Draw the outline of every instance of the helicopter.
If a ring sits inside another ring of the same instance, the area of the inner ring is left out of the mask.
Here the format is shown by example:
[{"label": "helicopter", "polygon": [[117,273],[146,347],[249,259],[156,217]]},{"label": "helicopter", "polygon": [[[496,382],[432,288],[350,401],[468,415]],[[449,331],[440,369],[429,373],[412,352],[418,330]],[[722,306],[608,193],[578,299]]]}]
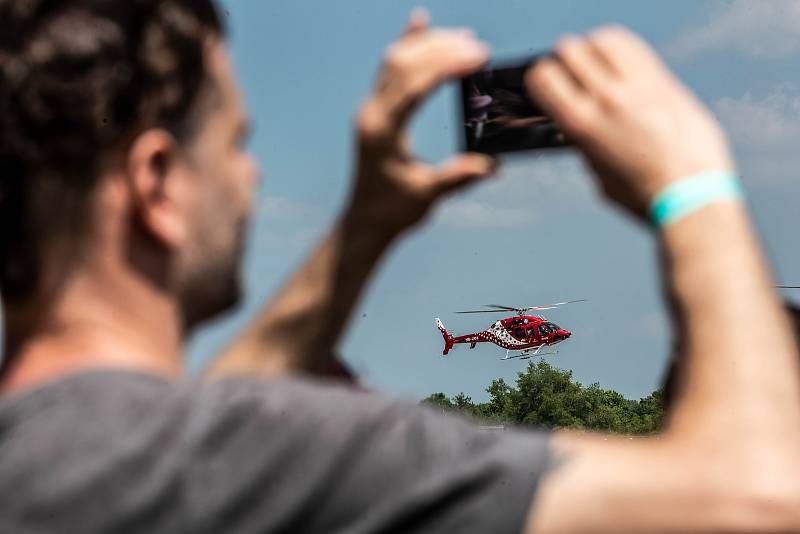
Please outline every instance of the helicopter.
[{"label": "helicopter", "polygon": [[445,327],[439,318],[435,318],[436,324],[444,339],[443,357],[447,355],[454,345],[462,343],[470,345],[470,349],[474,349],[478,343],[492,343],[506,350],[506,355],[501,360],[518,359],[524,360],[536,356],[552,355],[558,352],[539,352],[545,347],[551,347],[568,339],[573,334],[540,316],[525,315],[529,312],[556,308],[563,305],[586,301],[582,299],[537,306],[519,308],[494,304],[483,306],[491,309],[454,312],[460,314],[489,313],[506,313],[515,312],[516,316],[508,317],[494,322],[490,327],[483,331],[454,337]]}]

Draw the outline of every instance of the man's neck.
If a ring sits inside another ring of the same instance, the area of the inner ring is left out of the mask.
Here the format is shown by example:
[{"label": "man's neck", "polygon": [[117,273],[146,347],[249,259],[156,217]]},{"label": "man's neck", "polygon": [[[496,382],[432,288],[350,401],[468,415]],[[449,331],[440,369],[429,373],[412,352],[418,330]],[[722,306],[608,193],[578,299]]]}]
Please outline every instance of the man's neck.
[{"label": "man's neck", "polygon": [[35,325],[30,335],[15,338],[13,309],[6,309],[7,318],[6,347],[11,350],[5,356],[10,363],[5,373],[0,378],[0,395],[25,390],[73,374],[96,369],[114,369],[143,372],[175,377],[181,373],[181,361],[182,329],[177,307],[170,299],[154,288],[135,284],[104,284],[96,278],[85,277],[70,282],[42,322]]}]

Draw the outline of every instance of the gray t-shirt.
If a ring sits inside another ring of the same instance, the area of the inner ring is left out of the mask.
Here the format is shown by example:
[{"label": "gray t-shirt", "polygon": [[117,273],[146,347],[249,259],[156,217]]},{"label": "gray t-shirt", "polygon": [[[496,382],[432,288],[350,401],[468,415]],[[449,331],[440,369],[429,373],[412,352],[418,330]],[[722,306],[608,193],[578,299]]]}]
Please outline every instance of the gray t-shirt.
[{"label": "gray t-shirt", "polygon": [[322,383],[299,380],[227,379],[206,384],[198,381],[171,382],[155,376],[126,372],[98,371],[76,375],[0,401],[0,533],[117,533],[122,532],[251,533],[520,532],[547,459],[547,435],[537,433],[482,431],[454,418],[444,417],[417,406]]}]

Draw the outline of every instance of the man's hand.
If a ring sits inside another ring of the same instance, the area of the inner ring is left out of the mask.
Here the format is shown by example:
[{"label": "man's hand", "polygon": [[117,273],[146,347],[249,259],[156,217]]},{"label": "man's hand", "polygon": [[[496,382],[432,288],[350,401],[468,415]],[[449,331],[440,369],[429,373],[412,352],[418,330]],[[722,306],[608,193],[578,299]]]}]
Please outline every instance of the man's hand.
[{"label": "man's hand", "polygon": [[567,37],[555,47],[556,58],[541,61],[530,70],[527,77],[529,91],[581,150],[596,173],[607,196],[639,215],[645,214],[651,201],[660,190],[675,180],[700,172],[731,170],[733,165],[724,134],[712,116],[670,72],[647,44],[624,28],[612,27],[598,30],[585,37]]},{"label": "man's hand", "polygon": [[426,13],[416,13],[400,40],[389,48],[376,90],[362,107],[358,117],[358,157],[356,178],[352,195],[344,214],[328,235],[245,333],[231,345],[209,370],[211,376],[238,374],[270,375],[294,372],[325,374],[337,367],[331,358],[342,332],[371,273],[396,237],[422,219],[436,201],[449,191],[458,189],[494,171],[494,160],[481,155],[463,154],[436,168],[414,159],[408,144],[406,130],[412,114],[426,96],[445,80],[474,71],[488,60],[488,49],[467,30],[428,30]]},{"label": "man's hand", "polygon": [[357,118],[358,140],[358,160],[354,188],[346,216],[360,225],[367,225],[374,231],[382,231],[394,235],[412,226],[423,219],[438,198],[493,172],[495,165],[493,158],[478,154],[461,154],[436,168],[416,159],[411,152],[407,131],[408,124],[413,114],[425,97],[446,80],[474,72],[489,60],[489,48],[466,29],[428,29],[427,13],[414,13],[403,36],[388,49],[375,91],[362,106]]},{"label": "man's hand", "polygon": [[[798,444],[800,440],[800,369],[796,347],[743,202],[717,202],[661,229],[660,236],[665,284],[682,340],[683,375],[666,428],[657,439],[630,440],[571,433],[558,434],[551,444],[557,465],[540,483],[529,531],[538,533],[759,532],[800,532],[800,493]],[[682,177],[706,171],[731,170],[733,165],[725,137],[707,110],[671,75],[649,47],[626,30],[613,28],[563,40],[556,50],[556,58],[539,63],[527,75],[529,90],[583,152],[609,197],[641,216],[661,189]],[[746,315],[748,329],[734,327]]]}]

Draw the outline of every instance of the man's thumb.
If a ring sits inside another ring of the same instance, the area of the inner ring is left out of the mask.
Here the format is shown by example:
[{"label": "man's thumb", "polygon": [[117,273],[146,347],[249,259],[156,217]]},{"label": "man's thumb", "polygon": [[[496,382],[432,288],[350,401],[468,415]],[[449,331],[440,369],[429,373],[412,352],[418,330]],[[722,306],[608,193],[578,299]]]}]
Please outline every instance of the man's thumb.
[{"label": "man's thumb", "polygon": [[436,168],[434,172],[435,179],[433,185],[436,194],[440,195],[466,186],[471,183],[494,174],[499,166],[495,158],[482,154],[472,153],[458,155],[446,161]]}]

